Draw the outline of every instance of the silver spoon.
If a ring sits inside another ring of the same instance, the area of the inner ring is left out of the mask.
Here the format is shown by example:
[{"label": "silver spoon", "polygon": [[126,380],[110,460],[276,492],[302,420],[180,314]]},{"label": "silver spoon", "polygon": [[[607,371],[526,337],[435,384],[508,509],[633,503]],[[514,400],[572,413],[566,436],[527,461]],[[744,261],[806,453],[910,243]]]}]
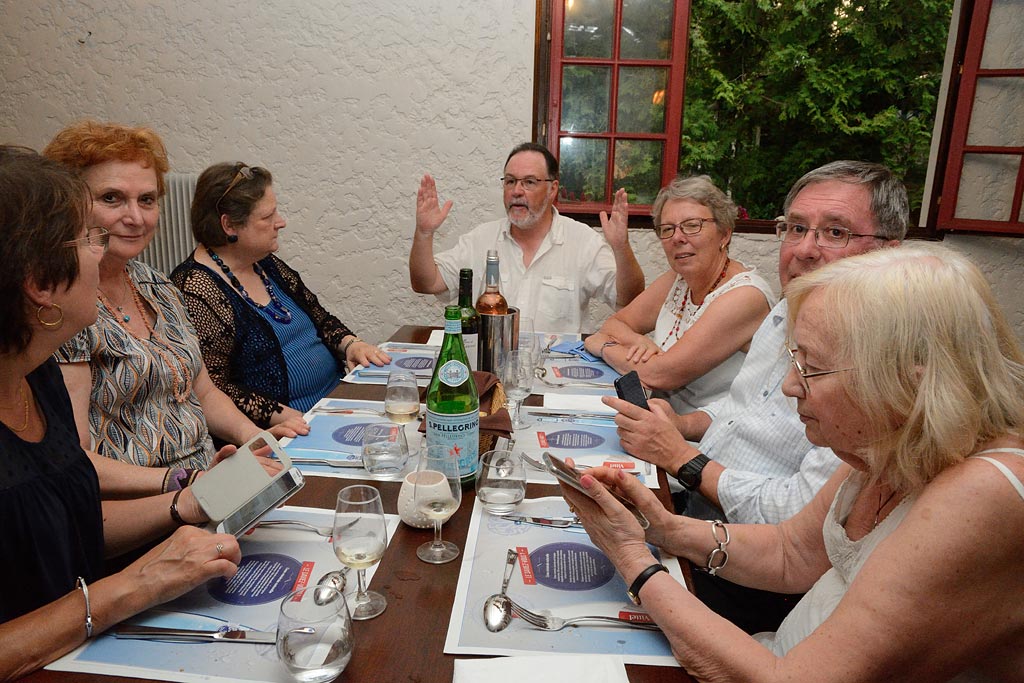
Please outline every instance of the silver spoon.
[{"label": "silver spoon", "polygon": [[326,596],[327,591],[321,591],[318,587],[323,587],[334,588],[339,594],[344,592],[347,582],[348,566],[342,569],[329,572],[322,576],[317,583],[318,588],[314,596],[314,602],[318,605],[328,604],[329,600]]},{"label": "silver spoon", "polygon": [[518,556],[515,550],[509,549],[507,553],[506,566],[500,593],[488,597],[485,601],[483,611],[485,626],[490,632],[498,632],[503,630],[510,624],[512,617],[512,609],[511,602],[505,594]]}]

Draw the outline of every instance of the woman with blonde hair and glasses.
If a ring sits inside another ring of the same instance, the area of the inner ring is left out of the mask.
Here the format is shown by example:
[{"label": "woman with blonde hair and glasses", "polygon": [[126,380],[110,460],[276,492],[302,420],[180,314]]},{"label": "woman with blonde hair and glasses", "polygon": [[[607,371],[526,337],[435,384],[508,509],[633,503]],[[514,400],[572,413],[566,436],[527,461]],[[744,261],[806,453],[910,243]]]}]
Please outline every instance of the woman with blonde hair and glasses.
[{"label": "woman with blonde hair and glasses", "polygon": [[[44,150],[44,155],[80,172],[92,196],[91,222],[110,231],[109,246],[100,264],[97,321],[61,348],[58,355],[75,410],[82,446],[106,457],[133,464],[166,469],[150,473],[126,471],[125,481],[148,493],[154,486],[173,491],[188,483],[195,473],[209,467],[215,457],[210,432],[227,442],[239,446],[260,431],[211,381],[179,291],[162,275],[136,259],[154,237],[168,164],[166,149],[154,130],[85,120],[62,129]],[[299,419],[275,422],[275,436],[291,436],[308,432],[308,425]]]},{"label": "woman with blonde hair and glasses", "polygon": [[200,175],[191,209],[192,230],[198,246],[194,253],[175,269],[170,278],[184,293],[184,300],[199,335],[203,354],[214,381],[249,418],[261,425],[283,419],[297,419],[337,385],[347,365],[384,365],[391,358],[377,347],[358,338],[355,333],[324,308],[296,271],[273,253],[279,249],[279,232],[288,225],[279,211],[270,171],[240,163],[215,163]]},{"label": "woman with blonde hair and glasses", "polygon": [[769,285],[759,274],[729,256],[728,249],[737,216],[737,206],[706,176],[678,177],[658,193],[652,208],[655,234],[659,237],[670,268],[630,303],[614,314],[584,343],[588,351],[599,356],[620,373],[636,370],[642,382],[660,397],[667,398],[675,413],[689,412],[724,397],[742,364],[754,333],[777,300]]},{"label": "woman with blonde hair and glasses", "polygon": [[[980,271],[962,256],[938,246],[912,243],[843,259],[793,280],[787,288],[792,366],[782,388],[795,399],[810,442],[831,448],[844,463],[807,507],[780,525],[744,525],[694,520],[669,514],[646,488],[612,470],[588,470],[582,481],[594,499],[563,488],[595,543],[608,554],[638,600],[663,629],[683,667],[700,681],[971,681],[1024,681],[1024,377],[1024,355]],[[709,610],[656,565],[647,541],[741,585],[805,595],[776,631],[750,637]],[[646,534],[604,487],[613,487],[639,505],[652,521]]]}]

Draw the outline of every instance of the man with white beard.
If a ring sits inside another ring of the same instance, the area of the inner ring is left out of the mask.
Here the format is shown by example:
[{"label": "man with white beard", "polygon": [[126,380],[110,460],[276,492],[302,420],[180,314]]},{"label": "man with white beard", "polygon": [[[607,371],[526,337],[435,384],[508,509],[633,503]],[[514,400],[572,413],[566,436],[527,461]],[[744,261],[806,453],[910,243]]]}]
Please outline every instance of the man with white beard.
[{"label": "man with white beard", "polygon": [[628,204],[624,188],[616,192],[611,216],[600,214],[604,237],[588,226],[559,214],[553,205],[559,189],[557,160],[545,146],[530,142],[517,145],[508,156],[501,179],[506,219],[485,223],[461,236],[456,246],[435,256],[433,248],[434,235],[454,205],[450,199],[441,206],[433,177],[424,175],[417,195],[416,226],[408,265],[413,291],[435,295],[446,304],[456,302],[460,268],[473,268],[476,294],[481,293],[487,250],[497,250],[501,269],[501,291],[510,305],[519,308],[523,317],[532,317],[536,331],[548,333],[578,333],[595,329],[586,312],[591,299],[596,297],[617,308],[626,305],[645,288],[644,274],[629,244],[627,232]]}]

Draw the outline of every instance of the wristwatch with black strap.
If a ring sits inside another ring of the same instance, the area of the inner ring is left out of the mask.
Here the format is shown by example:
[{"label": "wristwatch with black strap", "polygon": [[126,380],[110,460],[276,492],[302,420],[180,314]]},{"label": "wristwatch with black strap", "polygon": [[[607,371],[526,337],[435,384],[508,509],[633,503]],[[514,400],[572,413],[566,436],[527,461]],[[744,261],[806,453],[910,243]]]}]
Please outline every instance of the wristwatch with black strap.
[{"label": "wristwatch with black strap", "polygon": [[698,453],[695,457],[680,467],[676,474],[676,478],[683,487],[690,491],[698,491],[702,480],[702,472],[704,468],[710,461],[708,457],[702,453]]}]

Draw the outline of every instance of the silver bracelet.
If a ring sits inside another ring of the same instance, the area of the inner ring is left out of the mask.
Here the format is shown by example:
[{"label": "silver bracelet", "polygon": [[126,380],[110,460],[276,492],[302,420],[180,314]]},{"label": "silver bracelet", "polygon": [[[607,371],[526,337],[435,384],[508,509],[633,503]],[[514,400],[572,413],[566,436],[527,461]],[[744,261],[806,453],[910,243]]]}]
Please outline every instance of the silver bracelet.
[{"label": "silver bracelet", "polygon": [[[708,555],[705,570],[710,576],[715,576],[719,570],[725,567],[728,561],[729,557],[726,547],[730,541],[730,537],[728,529],[722,521],[719,520],[709,521],[711,525],[714,540],[717,545]],[[720,528],[724,534],[724,539],[720,538],[719,533]]]},{"label": "silver bracelet", "polygon": [[88,587],[82,576],[77,578],[75,588],[81,590],[83,594],[85,602],[85,621],[86,639],[93,637],[93,622]]}]

